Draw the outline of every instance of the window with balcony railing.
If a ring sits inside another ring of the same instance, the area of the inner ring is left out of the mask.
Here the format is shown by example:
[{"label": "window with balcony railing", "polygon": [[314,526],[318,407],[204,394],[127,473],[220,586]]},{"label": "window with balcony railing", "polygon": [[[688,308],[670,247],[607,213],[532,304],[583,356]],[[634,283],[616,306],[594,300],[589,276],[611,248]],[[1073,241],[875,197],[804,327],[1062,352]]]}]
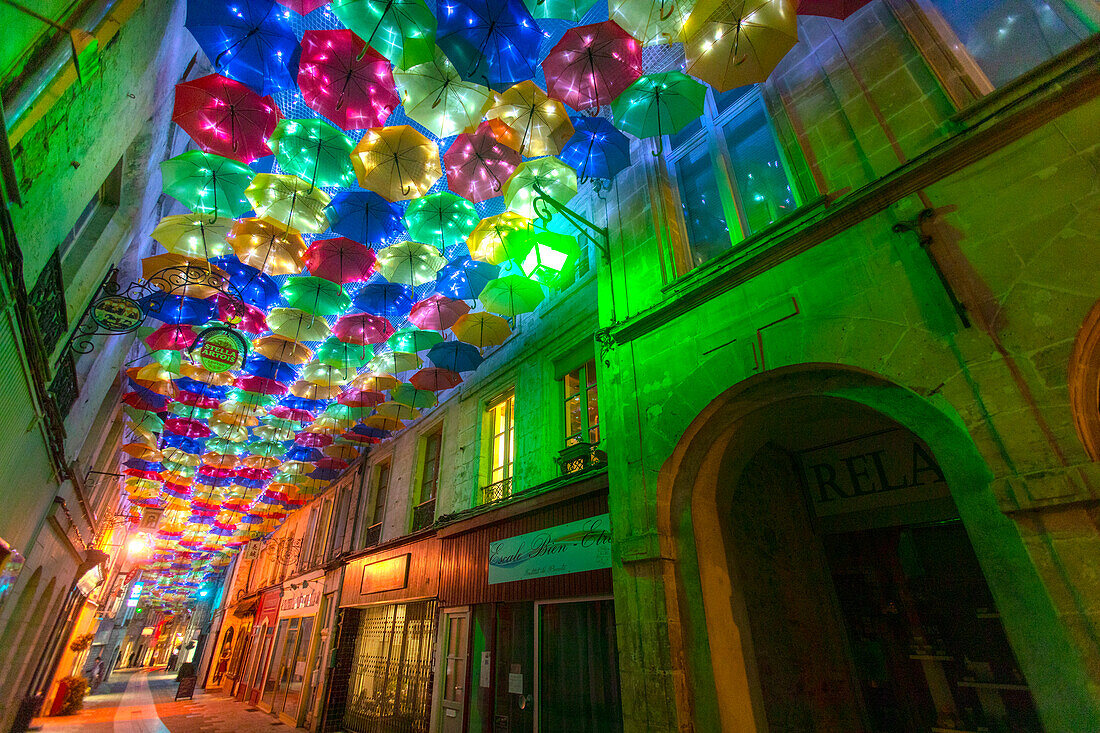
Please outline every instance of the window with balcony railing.
[{"label": "window with balcony railing", "polygon": [[368,547],[378,543],[381,538],[382,523],[384,518],[390,480],[391,466],[390,461],[387,460],[375,465],[373,475],[372,499],[370,515],[370,522],[366,530],[363,545]]},{"label": "window with balcony railing", "polygon": [[481,492],[481,503],[487,503],[503,499],[512,494],[513,471],[515,451],[514,392],[510,390],[489,403],[485,412],[483,445],[485,460],[483,460],[483,482]]},{"label": "window with balcony railing", "polygon": [[420,477],[417,500],[413,510],[411,527],[411,531],[417,531],[431,525],[435,519],[435,501],[438,488],[441,458],[442,436],[442,428],[439,428],[424,436],[421,440],[421,462]]}]

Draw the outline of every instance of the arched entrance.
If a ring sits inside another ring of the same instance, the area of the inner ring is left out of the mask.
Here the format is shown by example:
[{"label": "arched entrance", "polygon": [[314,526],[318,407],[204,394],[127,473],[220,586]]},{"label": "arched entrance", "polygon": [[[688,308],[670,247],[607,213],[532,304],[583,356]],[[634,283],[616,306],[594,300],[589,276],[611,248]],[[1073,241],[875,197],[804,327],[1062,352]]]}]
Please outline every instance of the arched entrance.
[{"label": "arched entrance", "polygon": [[692,693],[688,714],[700,729],[791,731],[906,731],[989,722],[1009,716],[1038,730],[1035,708],[1048,730],[1094,730],[1097,713],[1081,664],[1034,570],[1013,523],[1000,512],[989,488],[990,474],[964,429],[929,401],[869,374],[821,364],[759,376],[733,389],[711,404],[691,425],[661,472],[658,504],[661,534],[670,539],[674,582],[667,592],[676,634],[673,639]]}]

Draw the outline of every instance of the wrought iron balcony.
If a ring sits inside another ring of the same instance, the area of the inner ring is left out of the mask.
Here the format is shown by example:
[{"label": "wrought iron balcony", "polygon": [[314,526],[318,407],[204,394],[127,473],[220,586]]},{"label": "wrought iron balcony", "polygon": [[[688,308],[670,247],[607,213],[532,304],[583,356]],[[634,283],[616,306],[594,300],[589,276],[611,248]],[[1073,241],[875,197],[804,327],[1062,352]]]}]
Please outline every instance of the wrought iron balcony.
[{"label": "wrought iron balcony", "polygon": [[481,504],[486,504],[502,500],[510,496],[513,491],[513,479],[510,477],[481,488]]},{"label": "wrought iron balcony", "polygon": [[382,523],[380,522],[373,525],[366,530],[364,538],[364,547],[371,547],[377,545],[379,542],[381,537]]},{"label": "wrought iron balcony", "polygon": [[598,444],[583,442],[578,442],[560,451],[556,460],[564,475],[586,471],[592,469],[607,466],[607,456],[605,452],[598,449]]},{"label": "wrought iron balcony", "polygon": [[411,531],[415,532],[430,526],[435,522],[435,508],[436,500],[433,498],[420,504],[413,509],[412,525]]}]

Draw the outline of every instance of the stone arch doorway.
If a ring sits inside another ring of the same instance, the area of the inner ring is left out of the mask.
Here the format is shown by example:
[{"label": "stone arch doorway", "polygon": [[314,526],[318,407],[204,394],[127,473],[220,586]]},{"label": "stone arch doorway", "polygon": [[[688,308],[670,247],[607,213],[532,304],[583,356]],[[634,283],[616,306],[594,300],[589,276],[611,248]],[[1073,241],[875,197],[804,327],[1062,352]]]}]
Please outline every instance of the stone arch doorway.
[{"label": "stone arch doorway", "polygon": [[[998,612],[1026,684],[1047,730],[1091,730],[1100,727],[1100,713],[1076,649],[1071,645],[1011,520],[1001,513],[989,488],[991,475],[965,430],[949,410],[874,375],[829,365],[807,365],[758,376],[733,388],[710,404],[689,427],[659,475],[658,524],[671,560],[666,591],[674,656],[679,660],[689,693],[680,710],[702,730],[755,731],[874,730],[867,703],[866,661],[853,647],[852,620],[840,601],[846,590],[837,586],[827,552],[827,525],[839,522],[809,499],[805,474],[800,477],[791,453],[816,447],[799,439],[801,424],[809,413],[851,427],[898,431],[928,454],[917,468],[930,480],[941,474],[940,489],[922,497],[919,491],[899,508],[889,501],[877,528],[898,526],[898,514],[910,524],[953,520],[988,585],[991,615]],[[852,497],[851,485],[840,486],[835,474],[820,468],[829,501]],[[874,458],[868,458],[855,471],[874,479]]]}]

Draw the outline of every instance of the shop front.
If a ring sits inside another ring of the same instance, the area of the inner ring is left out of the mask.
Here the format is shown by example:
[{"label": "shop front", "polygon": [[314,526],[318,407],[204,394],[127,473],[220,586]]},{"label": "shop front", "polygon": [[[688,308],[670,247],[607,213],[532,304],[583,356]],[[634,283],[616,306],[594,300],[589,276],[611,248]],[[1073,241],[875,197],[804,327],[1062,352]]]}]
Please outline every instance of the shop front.
[{"label": "shop front", "polygon": [[317,661],[317,616],[323,612],[324,590],[324,572],[318,570],[284,582],[272,650],[266,672],[262,695],[259,704],[260,708],[277,715],[287,725],[298,726],[305,714],[303,700],[310,697],[311,672]]},{"label": "shop front", "polygon": [[622,730],[614,603],[612,599],[610,541],[606,479],[602,476],[487,514],[442,528],[441,618],[438,637],[436,730],[445,733],[483,731],[609,733]]},{"label": "shop front", "polygon": [[440,544],[434,535],[391,547],[353,561],[346,566],[340,598],[336,663],[331,675],[327,729],[338,727],[358,733],[425,733],[429,730],[438,603]]},{"label": "shop front", "polygon": [[236,693],[237,699],[254,704],[259,702],[264,686],[280,611],[282,588],[272,588],[265,591],[260,595],[252,630],[247,647],[247,658],[238,681]]}]

